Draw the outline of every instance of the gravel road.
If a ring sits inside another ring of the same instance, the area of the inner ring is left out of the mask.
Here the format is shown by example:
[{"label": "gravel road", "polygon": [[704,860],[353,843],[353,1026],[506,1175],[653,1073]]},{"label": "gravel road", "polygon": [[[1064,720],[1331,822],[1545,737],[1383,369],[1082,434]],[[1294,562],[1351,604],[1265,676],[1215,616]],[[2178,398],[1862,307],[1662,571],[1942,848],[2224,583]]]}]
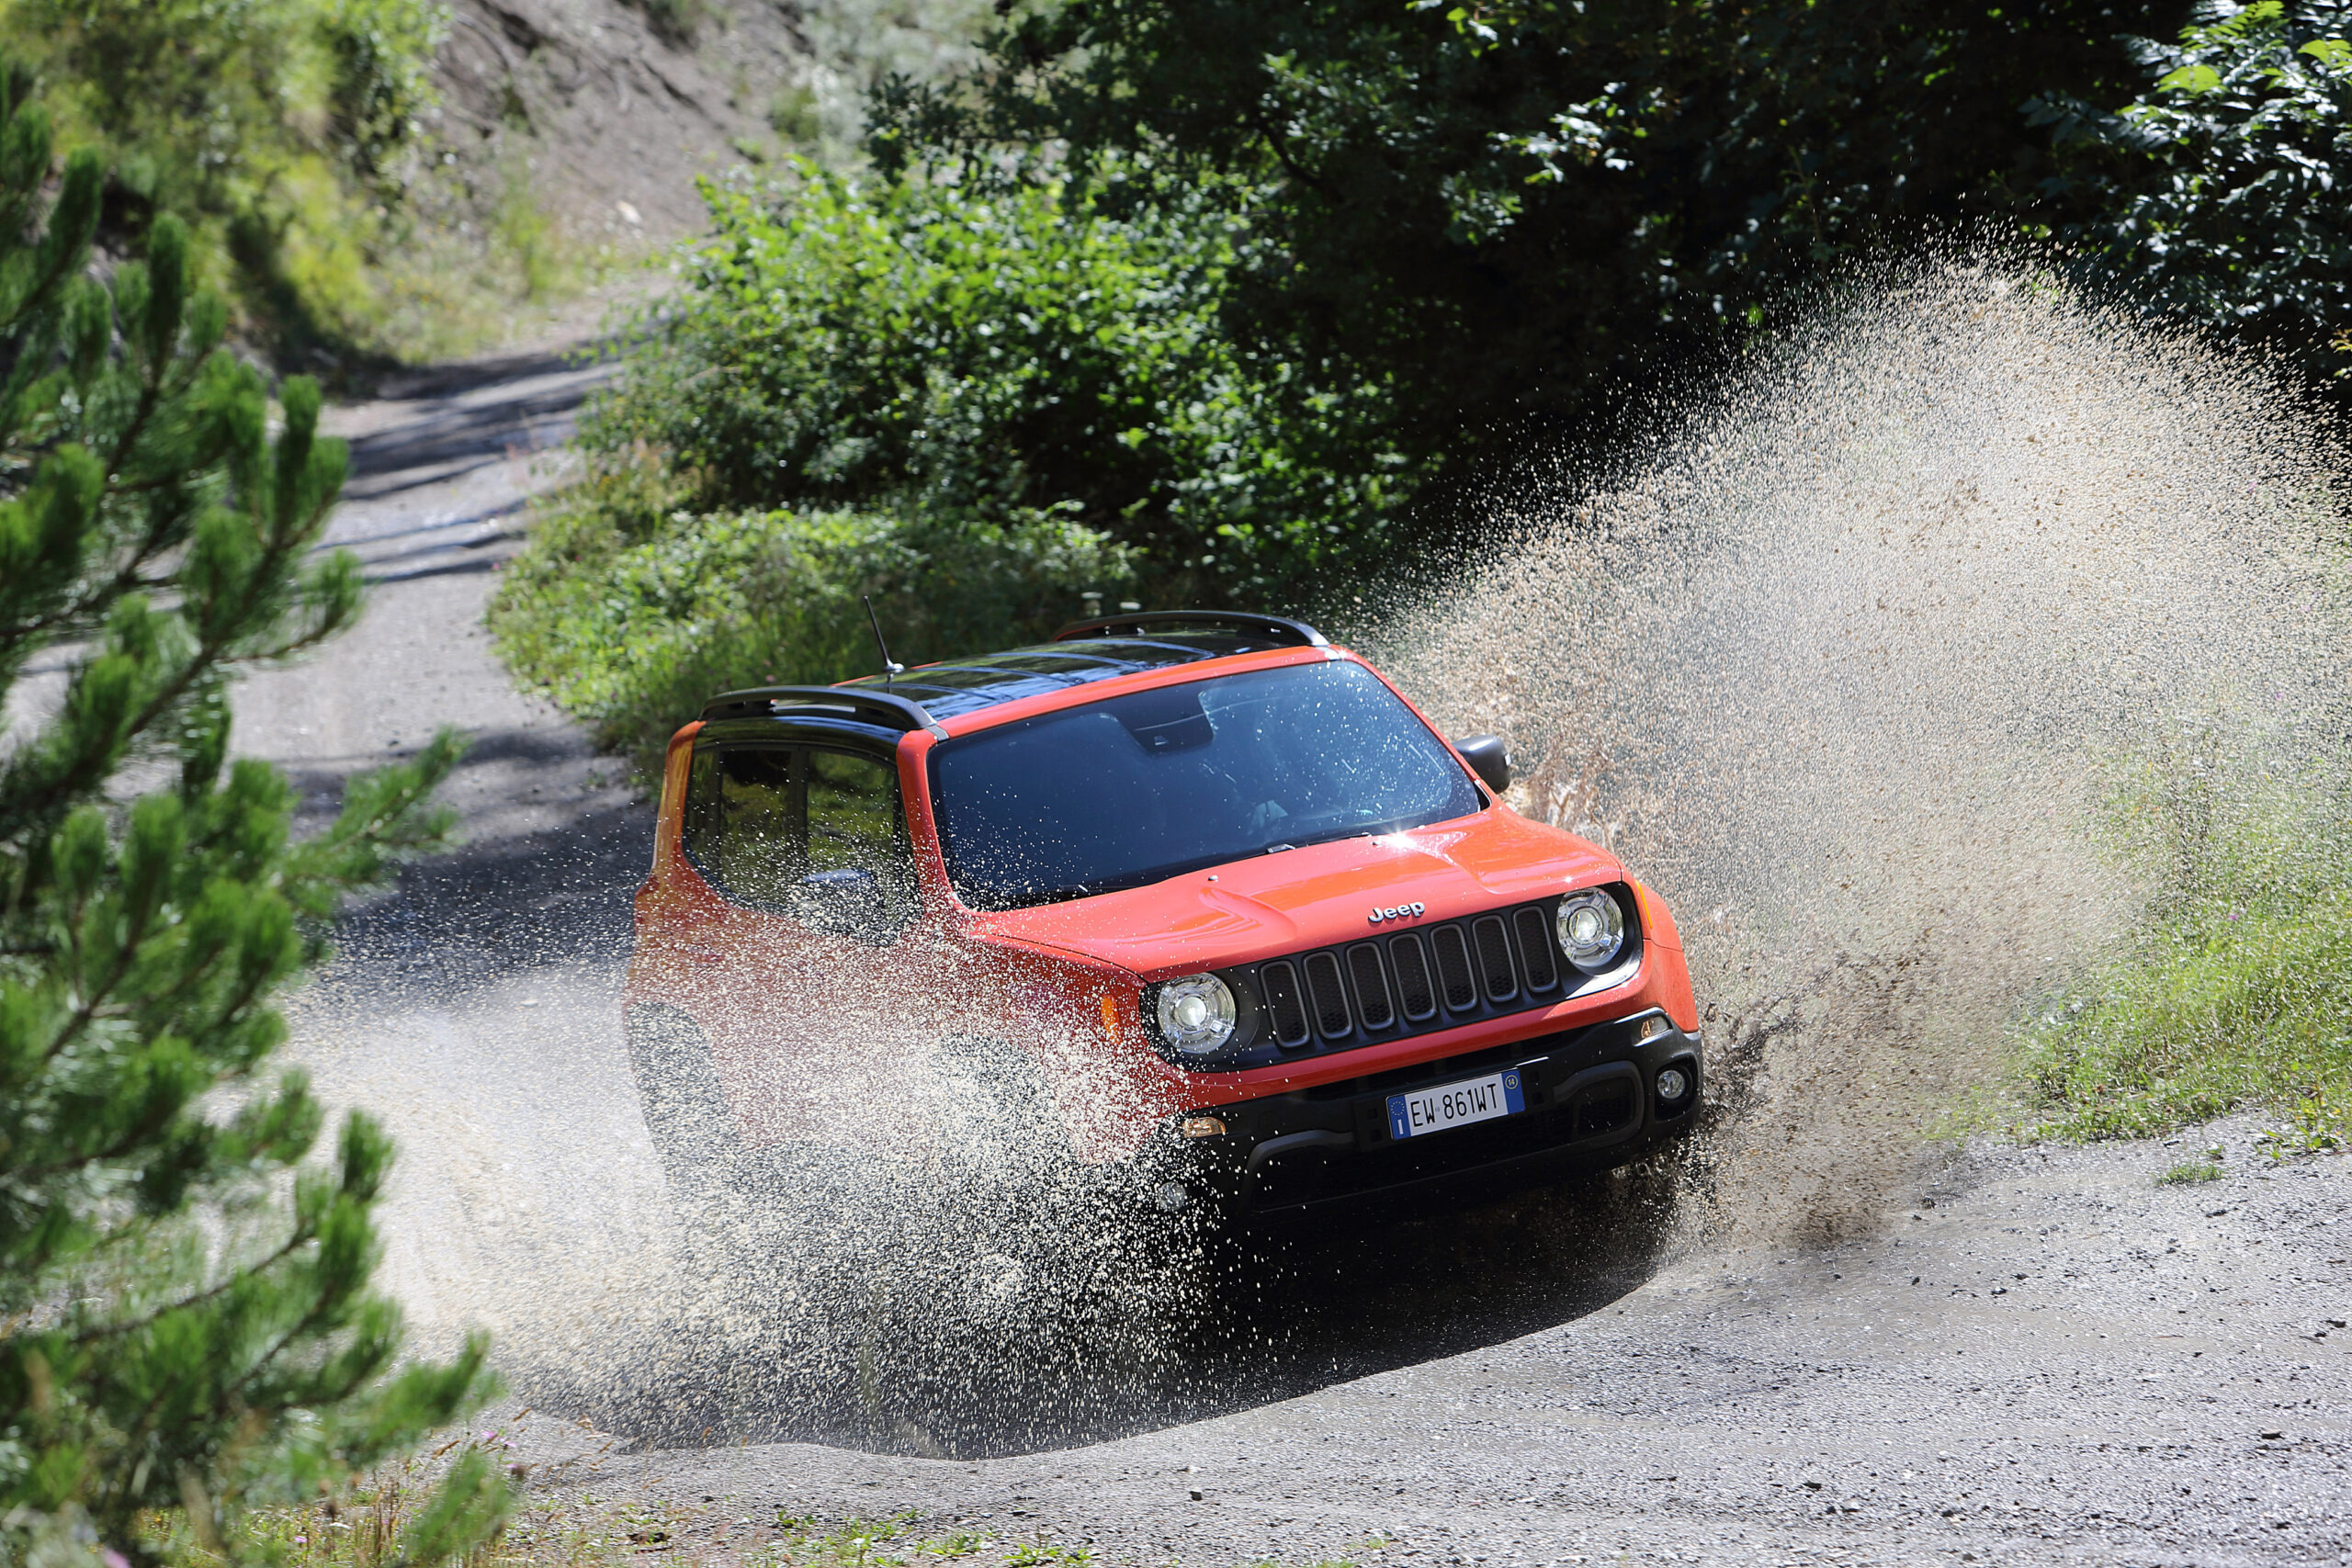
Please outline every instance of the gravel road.
[{"label": "gravel road", "polygon": [[[1464,1219],[1459,1233],[1332,1238],[1258,1314],[1310,1323],[1254,1356],[1225,1349],[1106,1418],[1125,1436],[1073,1447],[1091,1428],[1033,1411],[1045,1450],[975,1461],[892,1457],[797,1442],[606,1450],[604,1438],[537,1419],[529,1448],[560,1482],[712,1505],[698,1529],[717,1540],[735,1519],[918,1514],[926,1528],[972,1520],[1000,1540],[1040,1535],[1119,1562],[1488,1563],[1527,1562],[2352,1563],[2352,1159],[2269,1160],[2242,1120],[2169,1146],[1975,1148],[1889,1206],[1867,1236],[1819,1248],[1724,1252],[1652,1240],[1662,1215],[1638,1190],[1558,1201],[1575,1224],[1547,1224],[1544,1199]],[[334,536],[361,551],[379,583],[365,623],[314,663],[250,680],[239,698],[240,744],[288,767],[322,810],[349,773],[410,750],[443,720],[481,737],[451,790],[469,840],[352,918],[336,970],[300,1004],[296,1049],[332,1095],[378,1107],[403,1139],[389,1271],[430,1341],[481,1321],[540,1360],[569,1357],[581,1409],[624,1434],[636,1385],[583,1372],[673,1325],[680,1251],[619,1051],[612,1006],[630,888],[647,858],[649,815],[560,715],[509,687],[478,624],[492,576],[595,368],[530,355],[424,378],[336,418],[356,442],[356,479]],[[2220,1181],[2161,1187],[2154,1174],[2219,1139],[2226,1147]]]},{"label": "gravel road", "polygon": [[2352,1561],[2352,1389],[2345,1213],[2352,1175],[2343,1158],[2270,1168],[2233,1123],[2223,1181],[2161,1189],[2151,1179],[2177,1150],[1991,1151],[1957,1166],[1870,1239],[1809,1252],[1692,1256],[1575,1322],[1217,1419],[1074,1450],[970,1464],[875,1457],[788,1444],[606,1461],[607,1483],[735,1499],[720,1514],[760,1517],[768,1507],[868,1518],[899,1511],[1095,1547],[1115,1560],[1306,1562],[1337,1556],[1403,1563],[1614,1561],[2273,1563]]}]

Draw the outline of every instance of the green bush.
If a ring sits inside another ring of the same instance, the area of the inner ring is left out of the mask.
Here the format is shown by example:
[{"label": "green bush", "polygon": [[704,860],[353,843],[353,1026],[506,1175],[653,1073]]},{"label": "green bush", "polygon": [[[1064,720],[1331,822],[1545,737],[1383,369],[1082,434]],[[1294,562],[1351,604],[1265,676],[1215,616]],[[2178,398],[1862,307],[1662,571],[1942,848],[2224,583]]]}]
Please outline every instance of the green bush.
[{"label": "green bush", "polygon": [[915,179],[857,181],[796,161],[785,185],[705,184],[716,232],[689,254],[684,289],[648,316],[623,377],[582,422],[590,476],[547,509],[498,593],[492,623],[512,668],[643,759],[714,690],[747,683],[837,680],[875,667],[860,597],[872,593],[895,654],[910,662],[1036,637],[1081,613],[1083,593],[1145,592],[1167,602],[1261,602],[1295,595],[1313,575],[1364,567],[1390,542],[1402,460],[1341,467],[1329,454],[1375,449],[1387,400],[1375,385],[1331,393],[1307,367],[1251,358],[1223,335],[1218,317],[1248,228],[1201,202],[1123,212],[1118,184],[1021,180],[981,196]]},{"label": "green bush", "polygon": [[596,726],[604,743],[625,750],[650,774],[670,733],[716,691],[767,683],[821,683],[876,671],[876,656],[862,601],[869,594],[902,663],[1044,635],[1078,614],[1085,592],[1118,592],[1129,579],[1127,552],[1057,513],[1025,515],[1012,522],[903,522],[870,513],[833,511],[666,515],[648,530],[637,507],[612,500],[617,483],[577,492],[537,525],[531,547],[508,568],[490,618],[502,652],[518,675]]},{"label": "green bush", "polygon": [[2053,126],[2068,168],[2049,188],[2070,200],[2086,191],[2105,211],[2100,220],[2070,227],[2064,233],[2138,293],[2191,320],[2278,340],[2308,361],[2352,311],[2352,228],[2339,184],[2352,159],[2352,7],[2337,0],[2307,0],[2291,10],[2273,0],[2247,6],[2202,6],[2203,22],[2185,29],[2175,45],[2141,41],[2138,51],[2154,83],[2135,101],[2111,115],[2068,98],[2031,105],[2033,118]]},{"label": "green bush", "polygon": [[1391,405],[1385,388],[1325,365],[1252,355],[1234,345],[1219,321],[1238,260],[1253,242],[1229,192],[1124,209],[1119,179],[1071,184],[1022,178],[979,196],[922,179],[854,181],[797,162],[786,186],[705,185],[715,233],[690,255],[681,295],[661,306],[617,389],[582,422],[582,446],[607,460],[648,448],[668,460],[689,512],[843,508],[979,520],[1001,527],[1047,510],[1138,550],[1148,592],[1170,600],[1283,599],[1316,573],[1383,549],[1408,473],[1378,437]]},{"label": "green bush", "polygon": [[[1661,0],[1642,6],[1567,0],[1037,0],[1000,8],[979,67],[933,85],[887,82],[876,98],[876,157],[956,167],[985,182],[1001,161],[1051,145],[1081,166],[1099,157],[1145,159],[1161,192],[1245,196],[1255,235],[1224,319],[1229,336],[1261,352],[1310,361],[1328,355],[1374,369],[1396,392],[1380,446],[1430,461],[1474,490],[1537,440],[1607,460],[1610,437],[1643,440],[1659,382],[1728,350],[1770,310],[1806,308],[1804,286],[1917,227],[2016,211],[2049,171],[2046,135],[2018,112],[2026,98],[2061,94],[2120,104],[2142,85],[2118,33],[2168,25],[2177,7],[2156,0],[2047,0],[2031,6],[1956,5],[1948,0]],[[1425,513],[1455,513],[1450,494],[1430,493]]]},{"label": "green bush", "polygon": [[2021,1066],[2040,1134],[2083,1138],[2145,1136],[2250,1106],[2284,1112],[2312,1145],[2338,1147],[2352,1137],[2352,795],[2331,767],[2284,779],[2205,738],[2127,768],[2110,795],[2110,840],[2158,888],[2140,926],[2103,965],[2043,1010],[2026,1030]]}]

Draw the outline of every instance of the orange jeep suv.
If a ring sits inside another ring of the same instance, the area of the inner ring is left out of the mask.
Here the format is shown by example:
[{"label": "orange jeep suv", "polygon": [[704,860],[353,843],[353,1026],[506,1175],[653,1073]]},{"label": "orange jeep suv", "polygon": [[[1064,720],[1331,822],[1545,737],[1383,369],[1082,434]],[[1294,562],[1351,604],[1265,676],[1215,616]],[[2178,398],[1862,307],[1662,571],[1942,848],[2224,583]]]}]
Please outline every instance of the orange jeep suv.
[{"label": "orange jeep suv", "polygon": [[1703,1059],[1690,979],[1668,908],[1607,852],[1504,805],[1510,763],[1495,737],[1448,741],[1369,664],[1296,620],[1188,611],[1128,615],[1072,625],[1046,644],[822,687],[738,691],[717,696],[668,746],[652,871],[639,894],[626,1021],[648,1122],[673,1182],[692,1189],[821,1150],[854,1180],[887,1165],[943,1183],[977,1150],[1111,1175],[1148,1211],[1213,1210],[1244,1221],[1402,1204],[1616,1167],[1694,1123]]}]

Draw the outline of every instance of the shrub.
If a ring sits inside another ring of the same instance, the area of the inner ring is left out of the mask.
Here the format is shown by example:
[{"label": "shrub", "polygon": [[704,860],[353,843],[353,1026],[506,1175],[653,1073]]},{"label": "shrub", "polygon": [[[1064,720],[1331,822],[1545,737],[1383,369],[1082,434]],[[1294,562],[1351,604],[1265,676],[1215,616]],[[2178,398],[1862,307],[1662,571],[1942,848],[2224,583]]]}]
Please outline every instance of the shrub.
[{"label": "shrub", "polygon": [[716,691],[767,683],[821,683],[875,671],[877,660],[862,601],[872,595],[895,656],[905,663],[1044,634],[1077,615],[1084,592],[1116,592],[1129,576],[1126,552],[1058,513],[1029,514],[1011,523],[901,521],[852,511],[675,514],[632,540],[589,492],[541,520],[530,547],[510,566],[491,615],[500,649],[517,673],[595,725],[605,743],[627,750],[650,774],[670,733]]},{"label": "shrub", "polygon": [[2114,276],[2172,311],[2214,326],[2274,336],[2311,360],[2352,309],[2352,229],[2339,185],[2352,151],[2352,7],[2338,0],[2308,0],[2290,9],[2274,0],[2245,6],[2203,4],[2199,19],[2170,44],[2137,39],[2135,51],[2154,81],[2140,97],[2113,115],[2065,97],[2030,105],[2034,118],[2052,125],[2069,166],[2048,193],[2072,198],[2088,190],[2105,215],[2066,231]]},{"label": "shrub", "polygon": [[661,307],[617,388],[582,423],[582,445],[607,459],[650,448],[671,463],[689,511],[832,508],[966,518],[1001,527],[1048,511],[1138,550],[1148,590],[1166,598],[1265,600],[1296,594],[1310,575],[1384,548],[1406,472],[1377,438],[1390,401],[1383,386],[1351,379],[1340,367],[1250,355],[1224,334],[1218,316],[1250,234],[1228,193],[1123,209],[1121,180],[1019,179],[978,195],[920,178],[855,181],[798,161],[783,186],[705,185],[715,232],[688,256],[682,295]]},{"label": "shrub", "polygon": [[1032,638],[1080,614],[1083,595],[1140,592],[1171,602],[1261,602],[1299,594],[1311,575],[1366,568],[1389,543],[1401,464],[1345,471],[1324,453],[1374,442],[1386,398],[1374,386],[1331,393],[1307,367],[1252,359],[1223,336],[1217,317],[1247,228],[1199,203],[1122,212],[1116,183],[1018,179],[981,196],[917,179],[860,182],[797,162],[786,185],[705,184],[716,233],[688,254],[683,292],[648,316],[619,382],[582,419],[590,476],[546,509],[498,594],[492,623],[512,667],[643,759],[713,691],[735,684],[837,680],[875,667],[861,597],[872,594],[895,654],[910,662]]},{"label": "shrub", "polygon": [[2352,1138],[2352,795],[2335,765],[2291,774],[2204,731],[2122,767],[2110,795],[2109,838],[2154,889],[2143,920],[2114,954],[2028,1026],[2021,1066],[2043,1134],[2088,1138],[2148,1135],[2250,1106],[2282,1111],[2312,1144],[2335,1147]]}]

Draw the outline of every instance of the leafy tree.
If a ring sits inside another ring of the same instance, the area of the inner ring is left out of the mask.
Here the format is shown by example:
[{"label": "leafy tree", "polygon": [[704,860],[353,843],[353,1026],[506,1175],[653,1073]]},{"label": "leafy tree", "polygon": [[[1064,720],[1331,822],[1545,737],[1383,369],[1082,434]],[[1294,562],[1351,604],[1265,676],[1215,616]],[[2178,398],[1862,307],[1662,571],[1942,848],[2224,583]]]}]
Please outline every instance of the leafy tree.
[{"label": "leafy tree", "polygon": [[1273,6],[1236,0],[1090,0],[1015,9],[991,39],[986,71],[940,86],[892,84],[876,97],[874,150],[888,168],[947,164],[975,180],[1020,166],[1023,151],[1051,143],[1076,164],[1116,156],[1155,172],[1155,191],[1245,189],[1254,245],[1240,257],[1219,314],[1245,352],[1348,367],[1396,389],[1396,420],[1385,437],[1413,464],[1451,458],[1461,474],[1529,431],[1605,427],[1613,409],[1674,355],[1715,352],[1826,262],[1930,221],[2008,210],[2050,172],[2046,137],[2018,112],[2025,99],[2059,92],[2118,102],[2137,85],[2117,33],[2164,20],[2176,7],[2125,0],[2065,0],[2013,7],[1950,0],[1504,0],[1447,7],[1443,0],[1309,0]]},{"label": "leafy tree", "polygon": [[[368,1216],[391,1157],[386,1135],[363,1114],[345,1121],[330,1167],[303,1166],[323,1119],[300,1072],[266,1073],[285,1031],[272,997],[320,953],[320,928],[342,892],[379,877],[390,856],[436,841],[447,824],[425,801],[460,749],[445,732],[416,762],[356,780],[332,829],[289,843],[290,786],[265,763],[228,760],[229,684],[238,669],[290,658],[349,625],[361,604],[358,567],[347,554],[312,554],[345,471],[343,446],[318,435],[319,389],[301,378],[282,386],[277,434],[264,379],[220,346],[228,314],[219,297],[190,288],[187,231],[167,215],[154,223],[145,254],[100,281],[86,271],[105,175],[94,152],[71,157],[50,205],[51,126],[20,73],[0,69],[0,699],[44,649],[68,662],[62,698],[22,723],[0,757],[0,1561],[69,1561],[104,1547],[144,1560],[141,1510],[182,1509],[198,1540],[235,1555],[237,1511],[256,1500],[301,1498],[458,1414],[487,1393],[481,1342],[449,1363],[396,1370],[398,1313],[367,1286],[377,1249]],[[478,1456],[458,1468],[408,1543],[411,1558],[436,1557],[480,1539],[502,1507],[502,1481]]]},{"label": "leafy tree", "polygon": [[2325,336],[2352,318],[2352,6],[2330,0],[2289,6],[2265,0],[2244,7],[2209,4],[2173,45],[2136,39],[2133,51],[2154,79],[2148,90],[2115,114],[2070,97],[2037,101],[2034,118],[2053,127],[2067,162],[2050,186],[2075,206],[2095,202],[2099,211],[2065,231],[2108,273],[2142,296],[2192,320],[2282,342],[2316,361]]}]

